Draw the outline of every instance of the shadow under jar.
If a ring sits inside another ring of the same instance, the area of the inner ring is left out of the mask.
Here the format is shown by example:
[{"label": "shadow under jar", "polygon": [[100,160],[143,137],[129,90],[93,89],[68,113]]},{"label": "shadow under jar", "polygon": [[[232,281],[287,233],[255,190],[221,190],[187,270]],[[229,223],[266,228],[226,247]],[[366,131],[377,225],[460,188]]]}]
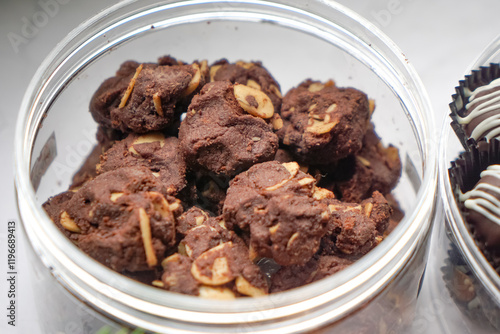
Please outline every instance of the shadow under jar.
[{"label": "shadow under jar", "polygon": [[[22,106],[16,134],[16,183],[19,212],[32,247],[31,257],[37,277],[36,287],[41,323],[45,332],[73,332],[76,327],[83,333],[122,333],[139,328],[146,332],[171,333],[210,332],[217,333],[242,332],[263,333],[275,330],[281,333],[326,332],[401,331],[411,322],[427,255],[429,231],[434,212],[436,189],[436,171],[431,122],[432,114],[428,98],[418,76],[399,49],[370,23],[339,5],[320,1],[295,2],[283,1],[143,1],[120,3],[84,23],[69,35],[45,60],[28,88]],[[153,61],[165,53],[188,62],[197,59],[259,60],[272,72],[284,93],[307,77],[324,82],[332,78],[341,86],[352,86],[363,91],[376,101],[377,110],[371,118],[385,145],[391,143],[398,147],[402,162],[402,176],[393,193],[405,213],[403,220],[383,242],[347,269],[327,278],[293,290],[256,298],[241,298],[231,301],[215,301],[172,293],[137,282],[115,272],[91,259],[62,234],[44,212],[41,205],[48,197],[66,190],[73,175],[95,143],[94,135],[97,127],[88,111],[88,103],[95,88],[115,71],[116,66],[126,60]]]}]

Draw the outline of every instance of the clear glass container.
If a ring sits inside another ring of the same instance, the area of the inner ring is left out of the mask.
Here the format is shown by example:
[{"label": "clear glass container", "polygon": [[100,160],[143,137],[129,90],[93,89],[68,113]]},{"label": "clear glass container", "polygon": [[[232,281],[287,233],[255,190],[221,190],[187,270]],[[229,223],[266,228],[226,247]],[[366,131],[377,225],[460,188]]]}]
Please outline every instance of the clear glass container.
[{"label": "clear glass container", "polygon": [[[443,316],[441,323],[443,333],[468,332],[482,334],[500,332],[500,277],[487,261],[475,243],[468,230],[455,199],[448,171],[451,166],[450,162],[455,160],[464,149],[450,125],[451,119],[447,115],[443,123],[439,157],[439,189],[440,197],[443,203],[443,211],[436,220],[431,248],[435,254],[429,261],[429,265],[434,266],[435,277],[429,278],[434,298],[434,305],[438,307]],[[500,34],[495,40],[491,42],[479,57],[465,73],[467,75],[481,67],[500,62]],[[464,78],[457,78],[457,87],[458,81]]]},{"label": "clear glass container", "polygon": [[[81,25],[59,44],[42,64],[29,86],[22,104],[15,137],[16,184],[19,212],[33,251],[31,255],[36,278],[35,285],[43,331],[49,333],[121,333],[134,332],[180,333],[209,332],[293,333],[342,331],[346,333],[401,332],[411,323],[427,256],[430,227],[434,214],[437,180],[435,141],[431,134],[432,112],[426,92],[418,76],[401,51],[373,25],[340,5],[329,1],[126,1],[104,11]],[[41,204],[50,196],[66,190],[73,175],[95,143],[96,125],[87,109],[90,97],[101,82],[114,73],[118,65],[126,60],[152,61],[165,53],[188,62],[197,59],[261,60],[279,82],[284,92],[308,77],[323,81],[334,79],[338,86],[352,86],[364,91],[377,103],[373,121],[385,144],[391,143],[399,148],[403,166],[402,178],[393,193],[406,213],[400,224],[382,243],[346,270],[312,284],[290,291],[259,298],[241,298],[234,301],[214,301],[172,293],[139,283],[110,270],[87,256],[61,234],[42,209]]]}]

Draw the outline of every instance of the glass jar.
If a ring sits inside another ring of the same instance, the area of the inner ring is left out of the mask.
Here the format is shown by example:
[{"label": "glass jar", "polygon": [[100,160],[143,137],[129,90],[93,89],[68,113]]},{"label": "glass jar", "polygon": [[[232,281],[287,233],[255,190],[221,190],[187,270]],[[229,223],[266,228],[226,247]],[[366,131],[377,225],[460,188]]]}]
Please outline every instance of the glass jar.
[{"label": "glass jar", "polygon": [[[301,333],[310,331],[327,332],[334,330],[348,332],[400,332],[411,323],[427,256],[429,233],[434,211],[437,182],[431,107],[425,90],[418,76],[401,51],[372,24],[336,3],[320,1],[128,1],[118,4],[90,19],[68,35],[44,61],[28,88],[22,106],[15,137],[16,183],[19,212],[32,247],[32,260],[36,277],[35,283],[43,331],[50,333],[125,333],[130,332],[185,333],[204,332]],[[95,143],[94,135],[97,127],[88,111],[88,103],[94,90],[125,60],[152,61],[165,53],[188,62],[197,59],[261,60],[279,82],[284,92],[308,77],[323,81],[334,79],[339,86],[353,86],[367,93],[378,105],[372,119],[385,144],[392,143],[399,148],[403,166],[402,177],[394,193],[405,213],[404,219],[382,243],[346,270],[327,278],[300,288],[259,298],[242,298],[232,301],[214,301],[172,293],[136,282],[107,268],[85,255],[60,232],[40,207],[48,197],[66,190],[74,173]]]},{"label": "glass jar", "polygon": [[[450,125],[451,119],[447,115],[443,123],[440,147],[439,159],[439,190],[444,210],[436,222],[431,249],[435,255],[430,261],[429,265],[433,265],[436,269],[434,278],[429,278],[435,306],[441,315],[441,325],[443,333],[454,333],[466,331],[481,334],[500,332],[500,278],[482,254],[470,234],[456,202],[448,171],[451,166],[450,162],[455,160],[464,149]],[[467,75],[481,67],[500,62],[500,34],[483,52],[465,74]]]}]

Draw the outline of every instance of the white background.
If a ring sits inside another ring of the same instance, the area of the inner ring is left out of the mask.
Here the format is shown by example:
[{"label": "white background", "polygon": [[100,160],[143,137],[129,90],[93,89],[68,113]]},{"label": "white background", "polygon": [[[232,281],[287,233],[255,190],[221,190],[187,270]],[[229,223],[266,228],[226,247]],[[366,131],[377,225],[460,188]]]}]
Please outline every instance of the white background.
[{"label": "white background", "polygon": [[[18,267],[16,328],[7,325],[8,288],[7,283],[7,221],[16,220],[18,232],[20,227],[16,208],[13,178],[13,161],[12,154],[14,131],[18,110],[26,87],[37,68],[46,55],[64,36],[81,22],[104,8],[117,2],[116,0],[57,0],[0,0],[0,144],[2,148],[0,158],[0,185],[0,333],[25,334],[38,334],[36,308],[43,305],[36,305],[32,298],[28,262],[23,257],[26,243],[21,234],[17,233]],[[448,110],[448,104],[457,82],[490,41],[500,32],[500,0],[341,0],[339,2],[353,9],[381,28],[402,50],[419,73],[428,91],[434,110],[436,124],[439,128]],[[424,280],[423,297],[419,303],[418,317],[419,323],[415,328],[414,333],[440,333],[438,321],[454,322],[459,315],[452,309],[435,314],[432,307],[433,296],[428,287],[428,282]],[[29,30],[25,28],[27,21],[33,22],[33,18],[38,20],[39,28]],[[24,38],[16,43],[8,39],[15,34]],[[44,12],[43,3],[52,3]],[[442,314],[449,314],[444,319]],[[437,268],[427,268],[431,271]]]}]

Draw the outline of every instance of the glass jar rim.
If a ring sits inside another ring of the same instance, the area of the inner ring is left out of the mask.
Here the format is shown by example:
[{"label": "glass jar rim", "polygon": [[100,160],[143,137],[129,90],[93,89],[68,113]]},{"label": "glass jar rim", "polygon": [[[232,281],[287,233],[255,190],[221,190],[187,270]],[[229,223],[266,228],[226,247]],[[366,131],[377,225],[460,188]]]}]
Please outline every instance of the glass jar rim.
[{"label": "glass jar rim", "polygon": [[[34,225],[43,225],[43,229],[38,226],[38,232],[56,236],[54,240],[46,240],[47,245],[34,244],[46,264],[56,261],[64,262],[65,267],[73,274],[55,272],[63,284],[81,296],[92,298],[80,285],[91,285],[106,298],[124,303],[131,307],[135,305],[145,312],[155,315],[168,314],[174,318],[183,320],[196,319],[210,323],[234,322],[238,319],[224,319],[224,312],[244,312],[246,317],[256,314],[262,315],[263,310],[270,311],[264,315],[265,320],[276,319],[327,305],[339,316],[350,311],[353,306],[365,302],[369,293],[383,289],[387,280],[400,270],[428,232],[430,226],[429,217],[433,213],[436,191],[436,160],[432,136],[432,116],[432,109],[426,92],[416,72],[401,51],[373,25],[345,7],[332,2],[312,1],[316,6],[325,6],[345,16],[365,29],[368,34],[382,43],[407,73],[412,85],[417,88],[416,93],[403,97],[410,106],[411,117],[416,117],[419,123],[414,129],[423,143],[419,149],[423,159],[423,181],[417,195],[417,202],[412,213],[406,215],[400,225],[406,228],[397,229],[382,243],[356,263],[350,270],[294,290],[252,300],[240,299],[214,306],[212,301],[199,300],[195,297],[174,294],[138,283],[112,271],[90,259],[60,233],[38,204],[30,182],[29,171],[32,145],[42,116],[38,103],[47,83],[54,78],[54,73],[67,57],[79,50],[80,44],[74,42],[92,30],[94,36],[102,32],[104,28],[99,26],[106,18],[113,17],[115,21],[107,23],[106,29],[111,29],[119,23],[130,19],[117,14],[136,2],[131,0],[115,5],[83,23],[66,37],[49,55],[42,64],[29,85],[22,104],[16,130],[15,145],[15,175],[20,214],[32,219],[24,219],[27,233],[32,241],[37,238],[33,230]],[[300,13],[330,24],[335,24],[317,13],[308,12],[297,3],[295,7],[285,0],[265,1],[250,1],[238,1],[239,4],[257,5]],[[334,301],[368,282],[373,284],[360,293],[354,304],[338,308]],[[178,1],[164,1],[161,6],[150,4],[135,9],[133,15],[142,15],[145,11],[181,5]],[[217,3],[226,4],[231,2],[225,1],[194,1],[181,1],[183,6]],[[381,271],[386,279],[377,284],[371,281],[372,277]],[[45,254],[40,248],[50,246],[52,254]],[[377,52],[382,52],[362,41],[363,46]],[[167,296],[167,305],[155,295]],[[95,299],[95,307],[99,309],[103,302]],[[388,71],[394,72],[396,68],[388,65]],[[175,300],[176,308],[172,307],[171,300]],[[395,72],[397,77],[404,74]],[[93,274],[99,271],[106,274]]]}]

